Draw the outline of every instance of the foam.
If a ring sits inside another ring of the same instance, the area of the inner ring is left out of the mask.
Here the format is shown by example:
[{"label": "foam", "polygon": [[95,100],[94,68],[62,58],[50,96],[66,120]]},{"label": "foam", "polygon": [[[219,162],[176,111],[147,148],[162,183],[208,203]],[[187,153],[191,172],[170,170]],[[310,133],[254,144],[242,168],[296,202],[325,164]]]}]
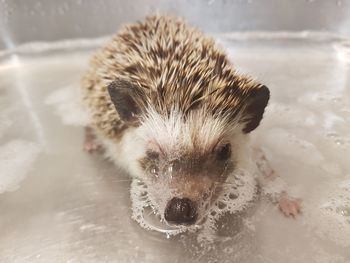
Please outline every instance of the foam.
[{"label": "foam", "polygon": [[37,158],[40,151],[39,145],[33,142],[17,139],[19,140],[13,140],[0,147],[0,193],[17,190],[21,182],[26,176],[28,172]]},{"label": "foam", "polygon": [[65,125],[80,126],[84,126],[88,124],[88,116],[81,106],[79,88],[79,84],[77,83],[56,90],[46,97],[45,104],[53,106],[57,115],[61,118],[63,124]]},{"label": "foam", "polygon": [[183,226],[175,227],[170,226],[165,223],[161,221],[161,217],[156,209],[153,204],[152,199],[148,190],[147,185],[138,179],[133,179],[130,190],[131,194],[132,206],[132,218],[140,224],[140,226],[148,230],[153,230],[167,235],[167,237],[188,231],[193,229],[193,227],[188,228]]},{"label": "foam", "polygon": [[194,232],[200,229],[202,234],[198,236],[201,241],[211,241],[212,236],[208,233],[215,233],[217,223],[221,216],[228,214],[235,214],[244,210],[248,207],[257,195],[257,186],[255,176],[248,170],[240,170],[229,178],[225,184],[222,192],[215,202],[208,210],[207,214],[198,225],[188,226],[171,226],[162,220],[162,217],[154,206],[146,184],[138,179],[134,179],[131,185],[132,214],[132,218],[140,224],[143,228],[163,233],[168,237],[180,234],[186,232]]}]

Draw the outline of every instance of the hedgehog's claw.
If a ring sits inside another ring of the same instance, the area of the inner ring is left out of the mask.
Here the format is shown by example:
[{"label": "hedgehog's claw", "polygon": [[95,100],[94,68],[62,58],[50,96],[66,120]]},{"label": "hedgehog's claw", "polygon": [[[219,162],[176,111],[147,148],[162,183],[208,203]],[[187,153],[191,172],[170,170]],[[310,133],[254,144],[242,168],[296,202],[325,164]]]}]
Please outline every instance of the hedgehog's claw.
[{"label": "hedgehog's claw", "polygon": [[85,141],[83,146],[83,150],[88,153],[93,153],[99,150],[100,149],[100,145],[98,144],[93,141]]},{"label": "hedgehog's claw", "polygon": [[288,217],[291,216],[295,218],[297,215],[301,213],[301,204],[302,200],[300,199],[296,199],[289,196],[284,191],[280,197],[278,201],[278,204],[279,208],[284,215]]}]

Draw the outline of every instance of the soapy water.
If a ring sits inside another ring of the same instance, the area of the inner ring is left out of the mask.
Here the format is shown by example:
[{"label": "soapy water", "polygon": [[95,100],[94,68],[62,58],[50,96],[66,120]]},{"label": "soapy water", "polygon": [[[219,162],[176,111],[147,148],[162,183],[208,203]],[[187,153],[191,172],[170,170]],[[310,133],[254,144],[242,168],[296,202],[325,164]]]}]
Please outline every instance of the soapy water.
[{"label": "soapy water", "polygon": [[[248,208],[257,196],[257,185],[255,180],[255,176],[250,173],[250,171],[242,170],[228,178],[227,183],[223,186],[223,190],[216,200],[209,208],[203,222],[201,222],[192,226],[173,226],[163,222],[159,213],[160,213],[153,204],[151,194],[146,185],[141,181],[137,179],[134,179],[131,185],[131,189],[132,209],[133,213],[132,218],[138,222],[143,228],[160,232],[165,234],[168,238],[171,236],[186,232],[194,232],[200,229],[207,234],[211,230],[215,234],[217,221],[222,215],[239,213]],[[206,236],[207,241],[212,241],[209,236]]]},{"label": "soapy water", "polygon": [[[253,145],[261,147],[271,165],[280,178],[260,191],[264,194],[280,191],[282,184],[292,196],[303,198],[303,213],[295,220],[285,218],[270,200],[258,197],[255,181],[245,181],[237,188],[227,188],[209,210],[205,221],[192,227],[174,227],[160,221],[145,184],[135,179],[131,183],[131,203],[121,203],[118,198],[114,199],[124,218],[113,228],[104,225],[105,233],[124,228],[127,233],[124,240],[118,240],[118,234],[101,236],[103,245],[112,241],[122,247],[126,239],[138,244],[138,249],[152,256],[144,262],[162,262],[167,261],[158,250],[165,251],[167,255],[175,257],[175,248],[180,243],[186,248],[183,261],[218,262],[348,262],[350,257],[350,168],[349,164],[350,142],[350,73],[348,40],[343,38],[313,37],[312,33],[300,35],[286,33],[273,37],[260,34],[256,37],[236,34],[220,37],[220,42],[227,50],[238,70],[254,76],[270,88],[272,96],[263,121],[257,131],[252,134]],[[60,44],[54,43],[54,55],[50,55],[49,44],[45,44],[43,55],[40,59],[40,44],[35,45],[35,60],[30,59],[30,46],[18,51],[23,55],[20,66],[12,67],[8,61],[0,65],[1,84],[14,71],[22,71],[32,93],[37,89],[41,92],[36,101],[38,116],[44,120],[43,125],[49,141],[56,140],[63,134],[69,140],[71,131],[82,130],[87,121],[77,98],[79,94],[78,85],[81,74],[91,53],[83,45],[78,53],[79,41],[72,42],[72,52],[69,43],[65,41],[60,52]],[[41,173],[40,169],[33,165],[39,154],[46,150],[35,139],[10,136],[14,128],[18,129],[18,122],[8,111],[0,110],[0,193],[16,190],[15,194],[20,197],[22,185],[29,170],[34,168],[37,173]],[[82,137],[80,141],[72,138],[70,145],[59,147],[73,147],[81,149]],[[10,252],[13,248],[3,235],[0,244]],[[124,261],[128,261],[128,257],[135,259],[135,252],[131,249],[124,253]],[[31,240],[30,236],[18,232],[15,240]],[[142,234],[156,238],[139,243],[138,236]],[[92,190],[100,191],[98,181],[91,181]],[[138,227],[130,227],[130,216],[139,223]],[[40,79],[39,86],[35,81],[36,76],[47,76],[48,81]],[[12,211],[2,209],[2,217],[10,216]],[[100,248],[102,252],[113,256],[113,251]],[[241,180],[252,179],[256,176],[242,176]],[[95,222],[86,222],[82,225],[100,225]],[[46,247],[48,251],[56,252],[55,247]],[[93,46],[98,46],[100,41],[94,39]],[[79,184],[71,189],[84,188]],[[132,214],[125,213],[131,206]],[[145,234],[140,226],[149,230]],[[25,253],[20,247],[18,254]],[[9,96],[8,100],[14,100],[14,96]],[[111,221],[117,220],[109,214]],[[56,130],[50,130],[53,123]],[[84,252],[78,258],[84,258]],[[117,257],[109,261],[118,261]],[[160,238],[156,232],[161,232]]]}]

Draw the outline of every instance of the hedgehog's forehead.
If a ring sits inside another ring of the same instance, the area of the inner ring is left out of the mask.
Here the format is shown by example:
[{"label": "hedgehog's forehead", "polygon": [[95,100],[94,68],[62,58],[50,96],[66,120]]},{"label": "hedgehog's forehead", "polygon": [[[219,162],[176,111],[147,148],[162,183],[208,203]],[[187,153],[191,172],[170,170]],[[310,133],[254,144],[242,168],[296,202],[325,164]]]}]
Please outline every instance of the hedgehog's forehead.
[{"label": "hedgehog's forehead", "polygon": [[219,118],[209,114],[204,110],[195,110],[185,115],[180,110],[171,110],[169,114],[161,114],[156,111],[151,109],[147,113],[143,121],[140,131],[141,135],[147,143],[160,148],[160,150],[170,154],[178,153],[182,151],[192,151],[205,153],[213,149],[218,142],[227,134],[227,121],[223,118]]}]

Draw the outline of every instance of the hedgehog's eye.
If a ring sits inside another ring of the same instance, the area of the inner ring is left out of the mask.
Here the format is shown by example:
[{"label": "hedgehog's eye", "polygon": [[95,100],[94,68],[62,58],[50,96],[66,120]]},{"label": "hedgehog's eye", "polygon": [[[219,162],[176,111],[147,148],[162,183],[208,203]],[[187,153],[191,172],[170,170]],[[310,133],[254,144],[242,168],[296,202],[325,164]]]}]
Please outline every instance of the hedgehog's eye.
[{"label": "hedgehog's eye", "polygon": [[217,151],[217,155],[216,156],[218,160],[223,161],[224,161],[230,158],[231,154],[231,145],[232,144],[228,143],[227,144],[220,146]]}]

